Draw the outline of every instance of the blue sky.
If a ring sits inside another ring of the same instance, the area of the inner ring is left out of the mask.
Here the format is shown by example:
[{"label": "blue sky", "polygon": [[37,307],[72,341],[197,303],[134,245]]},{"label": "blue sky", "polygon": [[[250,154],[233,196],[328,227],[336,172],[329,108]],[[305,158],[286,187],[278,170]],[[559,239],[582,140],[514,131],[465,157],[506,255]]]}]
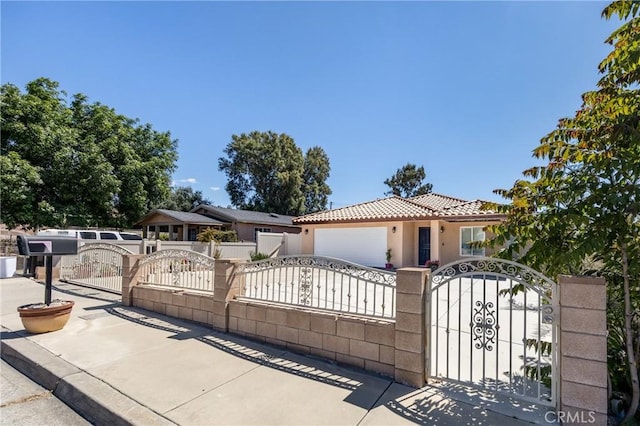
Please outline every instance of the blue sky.
[{"label": "blue sky", "polygon": [[383,197],[388,188],[382,182],[407,162],[424,166],[435,192],[467,199],[501,200],[491,190],[511,187],[523,170],[537,164],[530,154],[542,137],[553,129],[560,117],[573,115],[580,105],[580,94],[595,87],[598,78],[597,65],[611,49],[602,42],[620,23],[600,19],[603,2],[110,2],[1,2],[1,81],[23,88],[27,82],[42,76],[58,81],[67,94],[84,93],[93,102],[100,102],[159,131],[169,131],[178,142],[179,161],[174,177],[176,185],[190,185],[215,204],[229,205],[225,175],[217,170],[218,159],[234,133],[269,130],[290,135],[303,151],[318,144],[326,151],[331,161],[330,200],[334,208]]}]

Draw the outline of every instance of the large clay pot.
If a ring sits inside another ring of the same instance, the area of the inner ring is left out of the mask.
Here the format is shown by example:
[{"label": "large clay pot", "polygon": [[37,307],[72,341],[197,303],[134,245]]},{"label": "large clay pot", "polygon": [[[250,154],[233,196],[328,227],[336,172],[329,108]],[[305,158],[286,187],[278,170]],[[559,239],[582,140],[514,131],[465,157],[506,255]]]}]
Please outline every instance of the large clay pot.
[{"label": "large clay pot", "polygon": [[43,333],[60,330],[65,326],[69,318],[74,303],[73,301],[53,300],[50,305],[39,303],[24,305],[17,308],[24,327],[29,332],[35,334]]}]

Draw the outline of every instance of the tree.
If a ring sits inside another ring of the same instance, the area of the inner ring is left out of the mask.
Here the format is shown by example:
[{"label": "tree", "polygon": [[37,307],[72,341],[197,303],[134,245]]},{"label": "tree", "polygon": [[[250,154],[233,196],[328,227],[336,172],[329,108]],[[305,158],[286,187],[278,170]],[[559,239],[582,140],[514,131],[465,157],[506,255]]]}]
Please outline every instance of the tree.
[{"label": "tree", "polygon": [[326,181],[330,173],[330,168],[329,159],[324,150],[320,147],[316,146],[309,149],[306,153],[304,162],[303,179],[303,191],[305,198],[304,206],[305,208],[304,213],[312,213],[327,209],[328,197],[332,192]]},{"label": "tree", "polygon": [[392,189],[384,194],[387,195],[391,195],[400,196],[406,198],[430,193],[432,190],[432,184],[428,183],[424,184],[422,182],[427,177],[423,166],[418,167],[414,164],[408,163],[398,170],[391,178],[385,180],[384,183]]},{"label": "tree", "polygon": [[[232,135],[232,140],[223,151],[227,157],[219,157],[218,168],[226,173],[228,179],[226,189],[234,206],[242,209],[293,215],[299,215],[305,212],[305,201],[309,198],[312,207],[322,204],[322,195],[331,192],[327,185],[323,186],[323,177],[328,175],[329,166],[327,157],[320,148],[311,148],[308,163],[314,168],[305,173],[305,159],[301,151],[290,136],[269,131],[265,132],[254,131],[248,134]],[[308,198],[304,192],[310,189],[317,192],[318,196],[312,195]]]},{"label": "tree", "polygon": [[[43,226],[94,225],[121,227],[130,226],[156,204],[169,196],[170,180],[177,158],[176,143],[169,134],[154,131],[149,124],[139,126],[138,121],[118,114],[112,109],[99,103],[89,104],[85,95],[75,94],[69,106],[65,91],[60,91],[58,82],[43,78],[27,83],[25,94],[12,84],[4,84],[0,90],[0,102],[3,111],[2,118],[1,150],[4,163],[24,162],[23,166],[29,165],[38,176],[29,178],[28,190],[31,215],[28,217],[18,212],[24,205],[3,203],[3,218],[20,218],[18,224],[33,227]],[[15,187],[7,186],[7,193],[3,193],[3,199],[21,198]]]},{"label": "tree", "polygon": [[168,199],[159,204],[156,208],[188,212],[199,205],[204,204],[211,204],[211,201],[204,199],[201,191],[195,191],[190,187],[185,187],[179,186],[171,188],[171,193]]},{"label": "tree", "polygon": [[33,223],[35,219],[36,213],[32,208],[36,203],[35,195],[31,188],[42,184],[39,173],[36,168],[26,161],[21,158],[17,152],[9,152],[8,155],[0,155],[0,169],[2,172],[2,179],[0,179],[0,194],[2,194],[0,201],[0,210],[2,221],[10,230],[20,224]]},{"label": "tree", "polygon": [[520,261],[553,275],[560,273],[575,273],[588,258],[596,258],[601,262],[611,295],[616,294],[622,297],[622,317],[612,318],[616,311],[610,308],[619,301],[610,299],[609,325],[610,331],[621,323],[622,330],[617,335],[621,342],[620,352],[625,354],[627,382],[631,396],[626,420],[630,420],[638,410],[640,391],[637,362],[640,350],[640,82],[640,21],[638,15],[640,2],[616,1],[606,7],[601,15],[608,20],[615,15],[625,22],[605,41],[615,48],[600,64],[598,69],[602,75],[595,90],[582,95],[582,105],[574,117],[560,119],[556,129],[543,138],[533,156],[549,161],[546,166],[534,167],[524,172],[525,179],[517,181],[511,189],[495,191],[511,201],[508,205],[489,205],[507,214],[506,222],[491,229],[495,236],[491,244],[501,246],[508,244],[499,255],[506,257],[520,257]]}]

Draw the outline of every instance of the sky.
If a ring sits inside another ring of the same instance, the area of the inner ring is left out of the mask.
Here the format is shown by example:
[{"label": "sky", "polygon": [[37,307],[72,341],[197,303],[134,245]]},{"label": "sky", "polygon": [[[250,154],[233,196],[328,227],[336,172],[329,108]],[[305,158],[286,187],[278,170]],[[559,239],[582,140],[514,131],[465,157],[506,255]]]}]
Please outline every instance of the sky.
[{"label": "sky", "polygon": [[60,2],[4,1],[0,2],[1,82],[21,87],[41,76],[57,81],[67,94],[84,93],[90,102],[99,102],[128,117],[136,118],[177,140],[179,158],[173,178],[175,185],[192,187],[215,205],[229,206],[225,173],[218,171],[218,160],[234,134],[268,130],[289,135],[303,151],[320,145],[330,158],[330,206],[336,208],[384,197],[389,188],[383,182],[408,162],[424,167],[434,192],[465,199],[502,200],[492,190],[511,187],[524,170],[541,163],[531,155],[541,138],[554,129],[560,117],[572,116],[581,105],[581,94],[594,88],[599,77],[597,66],[612,48],[603,42],[621,22],[601,19],[604,2],[489,2],[365,1],[155,2]]}]

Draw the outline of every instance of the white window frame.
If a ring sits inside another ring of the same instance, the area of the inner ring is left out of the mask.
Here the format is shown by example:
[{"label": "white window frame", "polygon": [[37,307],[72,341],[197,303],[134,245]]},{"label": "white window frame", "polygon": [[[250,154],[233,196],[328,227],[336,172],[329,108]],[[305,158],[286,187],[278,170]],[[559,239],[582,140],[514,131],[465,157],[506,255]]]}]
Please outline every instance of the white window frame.
[{"label": "white window frame", "polygon": [[[463,229],[471,229],[471,235],[473,239],[473,237],[475,228],[479,228],[482,232],[483,236],[483,240],[476,240],[479,241],[485,241],[486,237],[486,234],[484,230],[485,226],[461,226],[460,229],[459,248],[459,252],[461,257],[474,257],[485,256],[485,248],[483,247],[479,249],[477,248],[471,248],[471,254],[467,254],[463,253]],[[480,254],[475,253],[476,250],[481,250]],[[471,242],[477,241],[472,239]]]}]

